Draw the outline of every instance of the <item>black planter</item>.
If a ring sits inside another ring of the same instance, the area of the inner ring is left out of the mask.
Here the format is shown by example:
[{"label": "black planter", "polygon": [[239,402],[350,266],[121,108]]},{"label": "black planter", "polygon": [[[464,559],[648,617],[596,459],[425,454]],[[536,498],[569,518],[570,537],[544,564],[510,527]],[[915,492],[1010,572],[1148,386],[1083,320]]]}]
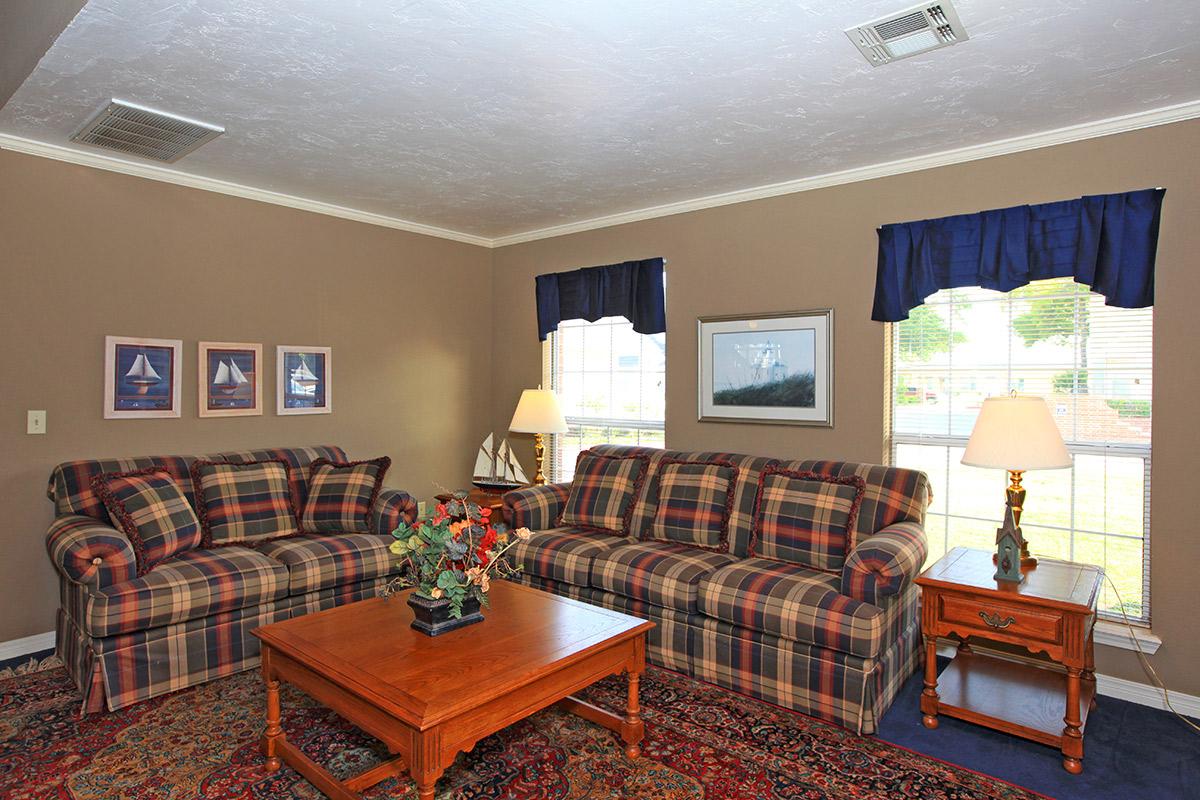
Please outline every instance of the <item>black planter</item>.
[{"label": "black planter", "polygon": [[446,598],[435,600],[421,596],[414,590],[408,596],[407,603],[412,608],[414,615],[411,627],[430,636],[436,636],[483,620],[479,602],[475,597],[467,597],[463,602],[461,618],[455,619],[450,616],[450,601]]}]

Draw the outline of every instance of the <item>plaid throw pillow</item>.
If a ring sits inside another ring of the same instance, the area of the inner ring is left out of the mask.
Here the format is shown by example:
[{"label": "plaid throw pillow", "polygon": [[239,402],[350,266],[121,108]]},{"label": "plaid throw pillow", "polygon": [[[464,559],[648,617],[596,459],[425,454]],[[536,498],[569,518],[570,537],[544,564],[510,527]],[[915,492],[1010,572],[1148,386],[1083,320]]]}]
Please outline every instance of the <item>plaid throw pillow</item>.
[{"label": "plaid throw pillow", "polygon": [[672,542],[720,552],[729,552],[728,525],[738,470],[733,463],[724,461],[694,462],[664,458],[659,461],[658,498],[656,511],[647,539]]},{"label": "plaid throw pillow", "polygon": [[385,456],[377,459],[351,462],[336,462],[323,458],[314,460],[310,465],[308,498],[301,518],[301,528],[305,533],[335,532],[371,532],[370,514],[379,495],[384,477],[391,464],[391,459]]},{"label": "plaid throw pillow", "polygon": [[808,472],[791,471],[769,465],[760,475],[754,523],[750,545],[750,556],[791,563],[826,572],[840,572],[848,554],[853,547],[852,535],[857,515],[865,490],[865,481],[859,476],[834,477]]},{"label": "plaid throw pillow", "polygon": [[148,469],[119,473],[103,473],[92,477],[91,487],[104,504],[115,526],[124,532],[132,544],[136,558],[138,577],[142,576],[159,563],[199,545],[202,537],[200,522],[183,492],[169,472],[161,468]]},{"label": "plaid throw pillow", "polygon": [[615,457],[596,455],[584,451],[578,458],[570,492],[558,524],[587,528],[624,536],[628,534],[631,512],[648,468],[648,456]]},{"label": "plaid throw pillow", "polygon": [[284,460],[266,460],[238,464],[196,461],[191,468],[199,515],[203,530],[203,547],[209,547],[239,543],[251,543],[298,534],[297,518],[289,485],[289,466]]}]

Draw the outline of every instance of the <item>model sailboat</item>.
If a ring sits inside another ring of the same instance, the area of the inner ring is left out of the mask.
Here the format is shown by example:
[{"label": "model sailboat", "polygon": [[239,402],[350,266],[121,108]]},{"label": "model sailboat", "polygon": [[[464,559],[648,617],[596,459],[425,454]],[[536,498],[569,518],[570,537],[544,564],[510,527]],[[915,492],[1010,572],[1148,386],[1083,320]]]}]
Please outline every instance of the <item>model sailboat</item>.
[{"label": "model sailboat", "polygon": [[232,358],[228,362],[220,361],[212,383],[214,389],[223,394],[230,395],[249,382],[247,378]]},{"label": "model sailboat", "polygon": [[139,353],[125,376],[127,382],[137,388],[137,394],[142,395],[147,394],[149,388],[155,384],[159,383],[162,379],[150,363],[144,353]]},{"label": "model sailboat", "polygon": [[509,489],[527,485],[528,481],[507,440],[503,439],[498,447],[493,446],[494,438],[490,433],[481,444],[475,465],[473,485],[486,489]]}]

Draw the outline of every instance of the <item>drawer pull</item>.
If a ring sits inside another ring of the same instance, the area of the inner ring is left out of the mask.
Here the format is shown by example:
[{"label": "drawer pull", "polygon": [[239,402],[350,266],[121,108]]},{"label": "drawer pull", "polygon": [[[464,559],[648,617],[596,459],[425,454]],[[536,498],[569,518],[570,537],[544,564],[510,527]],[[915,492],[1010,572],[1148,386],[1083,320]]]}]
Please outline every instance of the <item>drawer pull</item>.
[{"label": "drawer pull", "polygon": [[986,625],[995,629],[1004,629],[1015,623],[1015,618],[1010,616],[1003,620],[998,613],[989,615],[986,611],[980,611],[979,615]]}]

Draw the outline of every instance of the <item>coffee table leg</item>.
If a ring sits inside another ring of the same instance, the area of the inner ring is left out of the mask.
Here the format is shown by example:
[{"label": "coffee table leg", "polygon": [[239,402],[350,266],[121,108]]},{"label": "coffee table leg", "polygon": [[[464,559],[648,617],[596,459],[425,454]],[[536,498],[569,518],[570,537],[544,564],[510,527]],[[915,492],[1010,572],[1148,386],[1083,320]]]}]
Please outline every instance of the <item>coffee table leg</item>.
[{"label": "coffee table leg", "polygon": [[626,712],[621,725],[621,736],[626,745],[625,751],[627,756],[632,759],[638,758],[641,753],[640,743],[644,736],[644,724],[640,716],[640,710],[638,693],[640,677],[640,673],[630,672],[628,676],[628,691]]},{"label": "coffee table leg", "polygon": [[279,691],[280,684],[279,680],[267,679],[266,684],[267,701],[266,706],[266,727],[262,742],[262,750],[266,758],[266,770],[271,773],[278,771],[281,766],[281,760],[278,754],[276,745],[277,741],[283,738],[281,723],[281,717]]}]

